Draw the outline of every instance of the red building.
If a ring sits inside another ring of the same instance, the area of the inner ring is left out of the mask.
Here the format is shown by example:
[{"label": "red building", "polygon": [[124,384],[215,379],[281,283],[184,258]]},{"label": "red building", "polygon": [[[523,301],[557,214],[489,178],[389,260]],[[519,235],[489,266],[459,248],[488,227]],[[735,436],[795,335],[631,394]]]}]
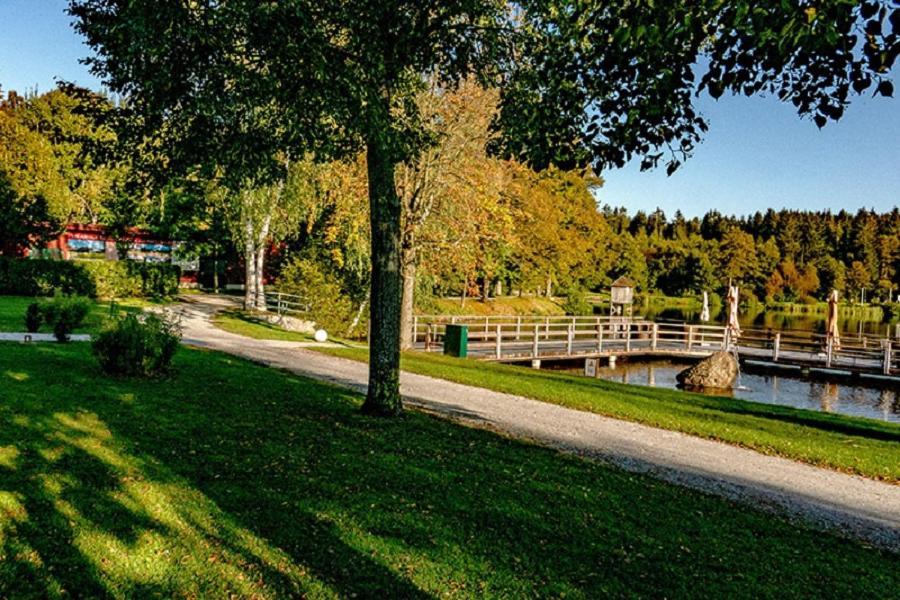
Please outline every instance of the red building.
[{"label": "red building", "polygon": [[[120,260],[120,256],[116,241],[110,234],[106,227],[99,225],[71,224],[56,239],[51,241],[41,250],[30,250],[29,254],[38,253],[46,257],[67,260],[83,259],[94,260]],[[197,283],[198,260],[182,260],[177,257],[178,242],[158,237],[145,230],[134,228],[127,232],[126,236],[119,239],[119,244],[127,252],[124,258],[141,262],[172,263],[182,267],[182,283],[189,285]]]}]

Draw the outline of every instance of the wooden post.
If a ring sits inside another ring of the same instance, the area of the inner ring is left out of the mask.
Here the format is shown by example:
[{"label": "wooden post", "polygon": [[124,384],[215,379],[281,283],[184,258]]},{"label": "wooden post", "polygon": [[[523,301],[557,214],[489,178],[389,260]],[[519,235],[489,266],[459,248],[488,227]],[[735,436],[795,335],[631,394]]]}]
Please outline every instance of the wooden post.
[{"label": "wooden post", "polygon": [[779,359],[780,345],[781,333],[779,332],[775,334],[773,346],[773,354],[772,356],[773,362],[777,362]]},{"label": "wooden post", "polygon": [[658,324],[653,322],[652,329],[652,336],[651,347],[653,351],[657,351],[658,341]]},{"label": "wooden post", "polygon": [[503,326],[497,324],[495,330],[495,358],[500,359],[502,355],[501,327]]},{"label": "wooden post", "polygon": [[486,316],[484,319],[484,331],[486,338],[489,330],[489,317]]},{"label": "wooden post", "polygon": [[567,354],[571,355],[573,350],[574,332],[574,324],[569,324],[567,331]]},{"label": "wooden post", "polygon": [[549,331],[550,327],[549,325],[550,321],[549,317],[545,317],[545,339],[549,339]]},{"label": "wooden post", "polygon": [[433,331],[431,322],[426,325],[425,340],[425,351],[428,352],[431,350],[431,346]]},{"label": "wooden post", "polygon": [[826,368],[830,368],[832,364],[833,350],[833,337],[829,335],[827,339],[826,346]]},{"label": "wooden post", "polygon": [[597,351],[598,353],[602,352],[603,340],[603,325],[598,319],[597,328]]},{"label": "wooden post", "polygon": [[413,322],[412,341],[414,347],[417,342],[418,336],[418,316],[413,316]]},{"label": "wooden post", "polygon": [[518,341],[520,339],[521,331],[522,317],[517,315],[516,320],[516,335],[515,339]]},{"label": "wooden post", "polygon": [[630,352],[631,342],[631,324],[627,323],[625,326],[626,330],[626,335],[625,348],[626,352]]},{"label": "wooden post", "polygon": [[539,354],[539,338],[540,334],[539,329],[539,325],[535,324],[533,327],[532,353],[532,357],[537,358]]},{"label": "wooden post", "polygon": [[892,358],[892,344],[890,340],[886,340],[884,347],[883,368],[883,375],[890,375]]},{"label": "wooden post", "polygon": [[694,326],[689,326],[688,331],[687,350],[690,351],[692,350],[694,341]]},{"label": "wooden post", "polygon": [[451,324],[455,324],[457,320],[457,317],[455,316],[451,316]]}]

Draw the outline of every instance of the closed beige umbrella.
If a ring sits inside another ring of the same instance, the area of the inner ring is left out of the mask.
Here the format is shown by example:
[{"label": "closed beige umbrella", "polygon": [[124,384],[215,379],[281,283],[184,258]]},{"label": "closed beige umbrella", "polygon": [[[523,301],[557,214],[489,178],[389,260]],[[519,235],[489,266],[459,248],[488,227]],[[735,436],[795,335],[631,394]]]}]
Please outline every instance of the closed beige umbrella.
[{"label": "closed beige umbrella", "polygon": [[828,306],[826,326],[826,343],[830,341],[834,350],[840,348],[840,339],[838,323],[838,300],[839,298],[837,290],[833,290],[829,296],[828,301]]},{"label": "closed beige umbrella", "polygon": [[734,345],[741,334],[738,317],[739,299],[739,290],[738,286],[729,286],[729,290],[726,299],[728,310],[728,318],[726,327],[728,331],[729,340]]},{"label": "closed beige umbrella", "polygon": [[709,299],[708,294],[705,290],[703,293],[702,310],[701,308],[700,318],[701,322],[706,322],[710,320],[710,316]]}]

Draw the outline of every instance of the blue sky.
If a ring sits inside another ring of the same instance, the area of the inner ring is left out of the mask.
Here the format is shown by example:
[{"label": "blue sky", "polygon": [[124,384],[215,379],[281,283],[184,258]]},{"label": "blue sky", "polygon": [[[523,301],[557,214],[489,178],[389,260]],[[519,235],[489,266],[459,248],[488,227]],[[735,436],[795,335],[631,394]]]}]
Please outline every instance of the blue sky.
[{"label": "blue sky", "polygon": [[[726,214],[746,214],[771,208],[854,210],[863,207],[886,211],[900,204],[900,99],[857,97],[841,121],[818,130],[811,121],[799,119],[790,106],[769,98],[724,97],[717,102],[702,96],[697,106],[710,122],[710,130],[692,158],[670,178],[661,170],[641,174],[636,164],[604,173],[606,184],[598,194],[600,202],[627,207],[632,213],[639,209],[650,211],[659,206],[672,215],[678,208],[688,216],[700,215],[712,207]],[[57,77],[95,88],[101,85],[78,61],[89,53],[65,14],[66,0],[0,0],[0,85],[4,90],[51,89]]]}]

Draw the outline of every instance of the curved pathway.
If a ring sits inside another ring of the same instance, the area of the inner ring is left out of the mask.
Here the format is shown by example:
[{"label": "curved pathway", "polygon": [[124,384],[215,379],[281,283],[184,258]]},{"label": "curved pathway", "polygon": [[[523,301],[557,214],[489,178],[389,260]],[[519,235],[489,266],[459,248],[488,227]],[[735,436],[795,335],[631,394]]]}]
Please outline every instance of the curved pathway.
[{"label": "curved pathway", "polygon": [[[404,401],[418,409],[473,426],[487,428],[578,455],[598,459],[630,471],[648,473],[669,482],[722,496],[900,553],[900,485],[893,485],[816,467],[738,447],[520,397],[405,372],[400,377]],[[184,342],[225,352],[365,393],[368,365],[302,349],[311,344],[251,339],[222,331],[208,321],[217,310],[233,305],[234,300],[222,297],[191,296],[180,307],[184,328]]]}]

